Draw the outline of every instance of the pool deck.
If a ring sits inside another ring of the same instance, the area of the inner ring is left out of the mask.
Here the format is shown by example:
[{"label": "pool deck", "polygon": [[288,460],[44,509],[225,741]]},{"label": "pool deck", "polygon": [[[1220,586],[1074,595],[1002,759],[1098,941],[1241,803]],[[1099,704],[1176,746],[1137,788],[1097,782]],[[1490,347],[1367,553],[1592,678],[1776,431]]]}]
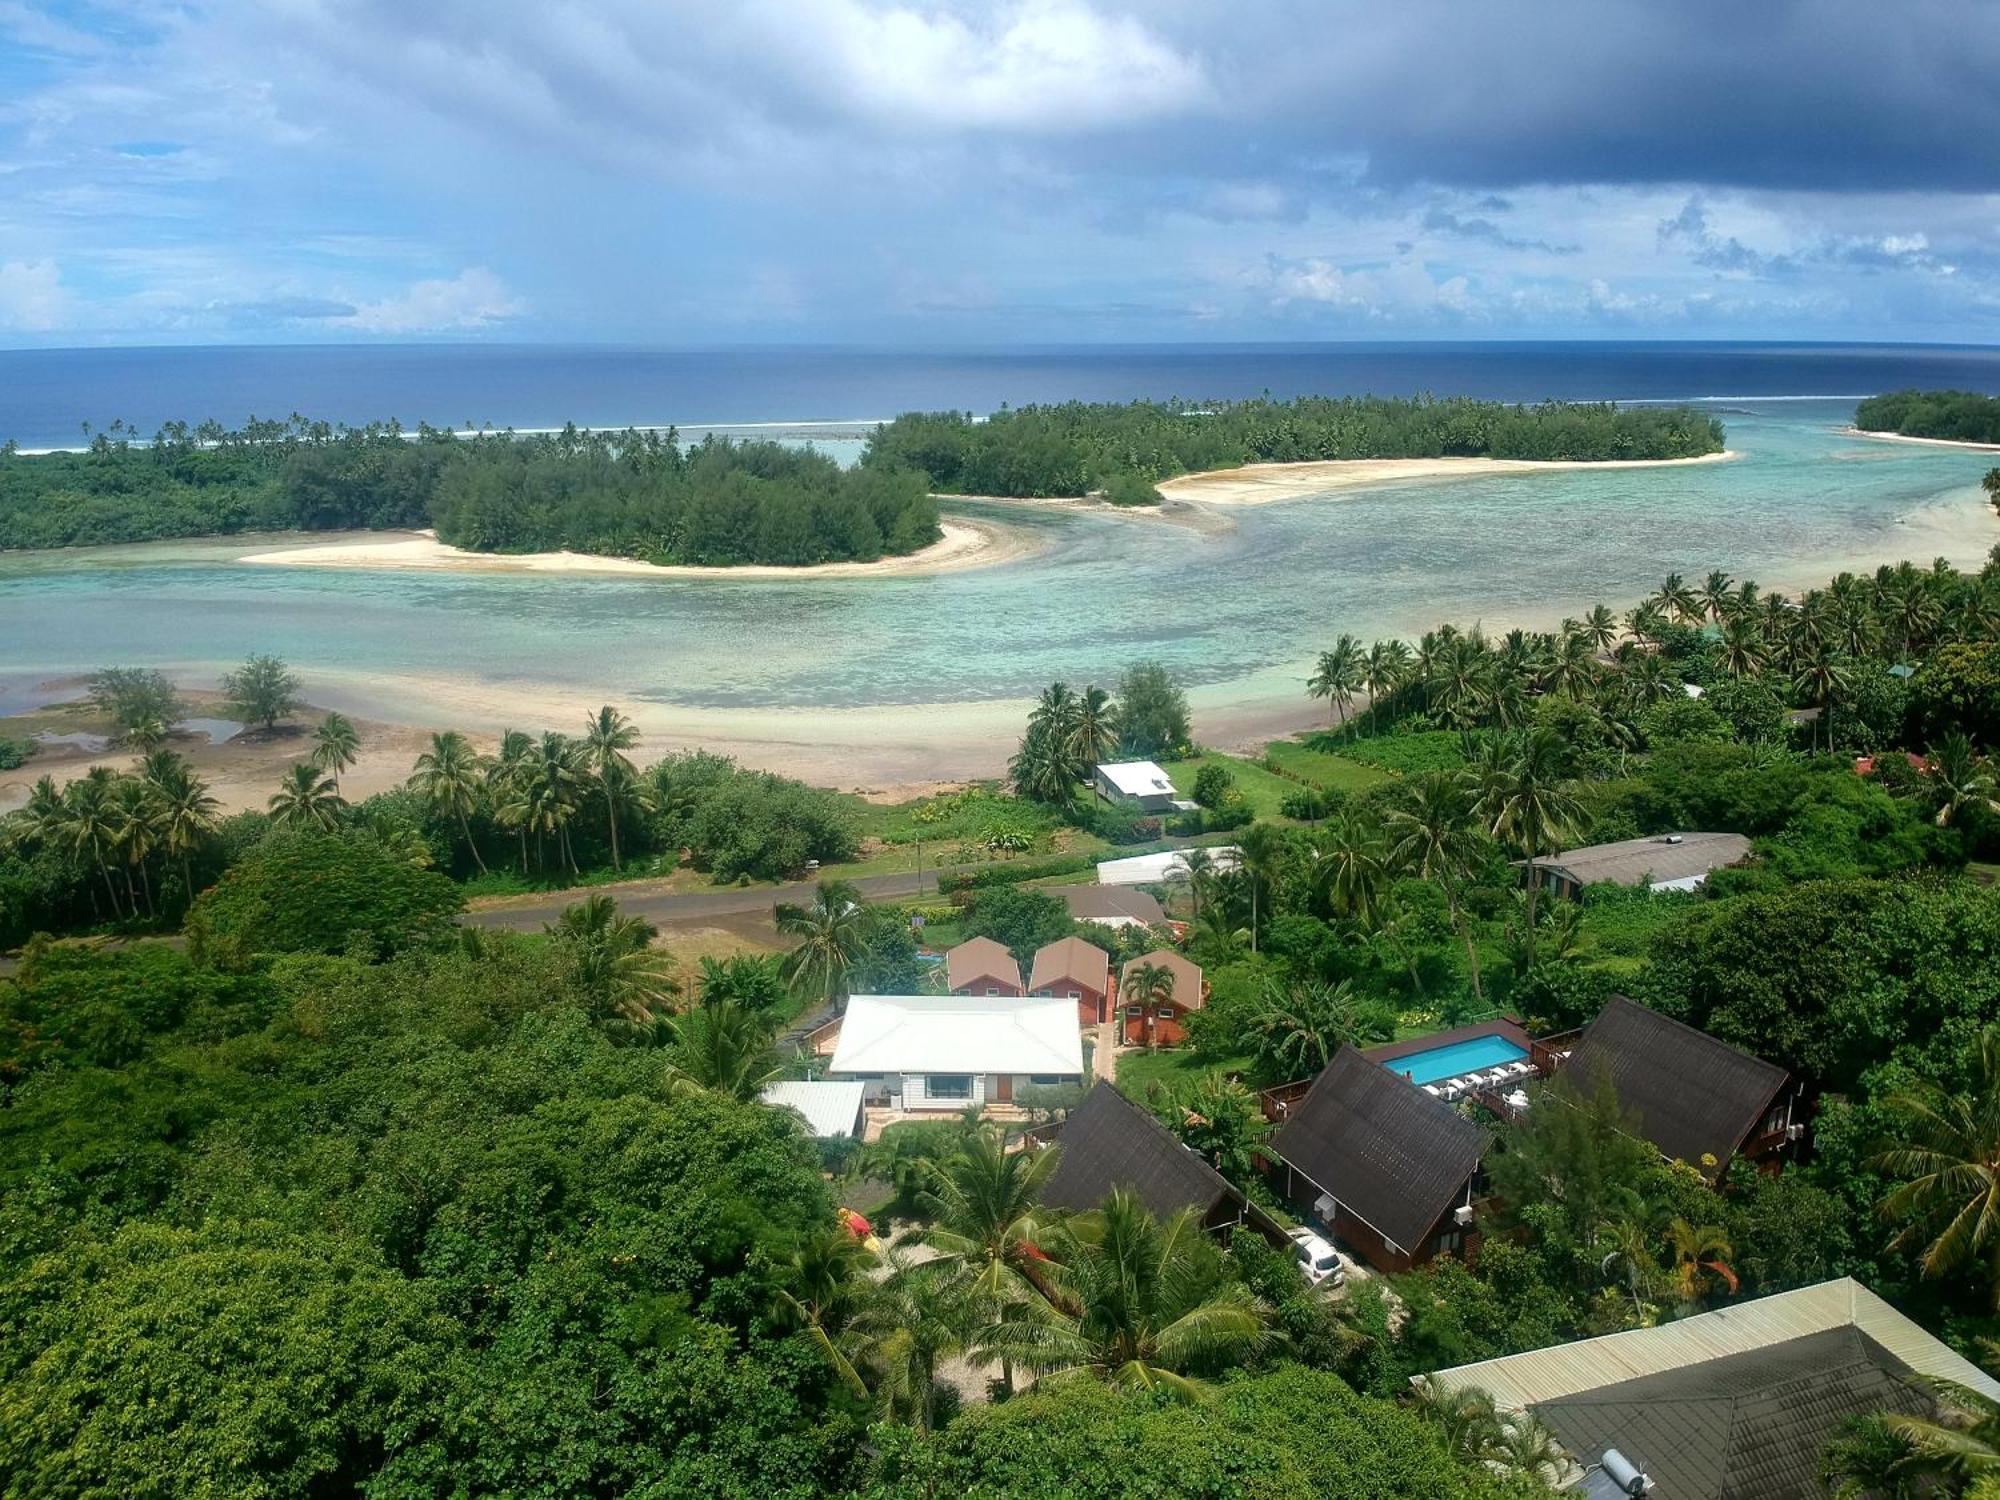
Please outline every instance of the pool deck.
[{"label": "pool deck", "polygon": [[1516,1017],[1503,1016],[1406,1040],[1363,1049],[1363,1055],[1375,1063],[1385,1065],[1402,1058],[1489,1036],[1498,1036],[1519,1047],[1524,1057],[1531,1054],[1531,1039]]}]

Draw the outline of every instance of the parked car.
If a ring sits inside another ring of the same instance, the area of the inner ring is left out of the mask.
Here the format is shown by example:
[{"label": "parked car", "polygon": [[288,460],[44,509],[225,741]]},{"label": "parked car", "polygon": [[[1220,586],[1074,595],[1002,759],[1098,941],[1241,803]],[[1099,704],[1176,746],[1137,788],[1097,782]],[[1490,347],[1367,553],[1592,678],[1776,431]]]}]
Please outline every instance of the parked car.
[{"label": "parked car", "polygon": [[1344,1285],[1345,1274],[1339,1254],[1328,1241],[1309,1228],[1295,1227],[1287,1232],[1294,1244],[1294,1255],[1307,1281],[1314,1286],[1340,1287]]}]

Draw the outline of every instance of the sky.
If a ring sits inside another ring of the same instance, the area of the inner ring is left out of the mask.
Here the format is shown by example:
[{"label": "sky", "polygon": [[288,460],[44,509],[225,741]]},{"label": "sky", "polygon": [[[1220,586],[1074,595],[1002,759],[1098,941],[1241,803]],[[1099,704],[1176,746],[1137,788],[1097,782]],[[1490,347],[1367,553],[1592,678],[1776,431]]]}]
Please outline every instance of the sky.
[{"label": "sky", "polygon": [[393,0],[0,0],[0,346],[480,340],[691,346],[764,343],[911,346],[1359,339],[1660,338],[2000,342],[2000,5],[1987,0],[1290,0],[989,0]]}]

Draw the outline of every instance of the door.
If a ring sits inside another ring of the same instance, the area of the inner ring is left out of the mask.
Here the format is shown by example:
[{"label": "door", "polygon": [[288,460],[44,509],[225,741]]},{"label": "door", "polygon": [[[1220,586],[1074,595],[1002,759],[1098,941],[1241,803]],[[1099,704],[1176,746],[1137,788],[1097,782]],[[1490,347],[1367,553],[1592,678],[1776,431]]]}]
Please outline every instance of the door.
[{"label": "door", "polygon": [[994,1075],[994,1087],[992,1097],[995,1102],[1004,1103],[1011,1102],[1012,1096],[1012,1075]]}]

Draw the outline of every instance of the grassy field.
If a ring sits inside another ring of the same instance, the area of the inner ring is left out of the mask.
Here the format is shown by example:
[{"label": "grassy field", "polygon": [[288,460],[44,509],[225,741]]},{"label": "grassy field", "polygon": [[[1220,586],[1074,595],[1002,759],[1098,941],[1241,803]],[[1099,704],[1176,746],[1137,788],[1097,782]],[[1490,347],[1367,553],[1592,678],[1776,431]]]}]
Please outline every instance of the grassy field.
[{"label": "grassy field", "polygon": [[1236,790],[1259,819],[1276,820],[1281,818],[1280,808],[1284,798],[1296,789],[1292,784],[1252,761],[1211,751],[1190,759],[1165,762],[1162,767],[1183,797],[1192,797],[1196,778],[1202,768],[1210,764],[1219,764],[1232,775]]},{"label": "grassy field", "polygon": [[1310,748],[1296,741],[1279,740],[1266,747],[1266,757],[1274,766],[1313,785],[1327,790],[1349,793],[1357,792],[1390,779],[1390,772],[1338,754]]},{"label": "grassy field", "polygon": [[1251,1058],[1247,1055],[1211,1060],[1199,1059],[1189,1047],[1151,1052],[1134,1051],[1119,1055],[1116,1086],[1130,1097],[1143,1100],[1149,1084],[1157,1081],[1170,1089],[1181,1088],[1211,1074],[1241,1072],[1250,1066]]}]

